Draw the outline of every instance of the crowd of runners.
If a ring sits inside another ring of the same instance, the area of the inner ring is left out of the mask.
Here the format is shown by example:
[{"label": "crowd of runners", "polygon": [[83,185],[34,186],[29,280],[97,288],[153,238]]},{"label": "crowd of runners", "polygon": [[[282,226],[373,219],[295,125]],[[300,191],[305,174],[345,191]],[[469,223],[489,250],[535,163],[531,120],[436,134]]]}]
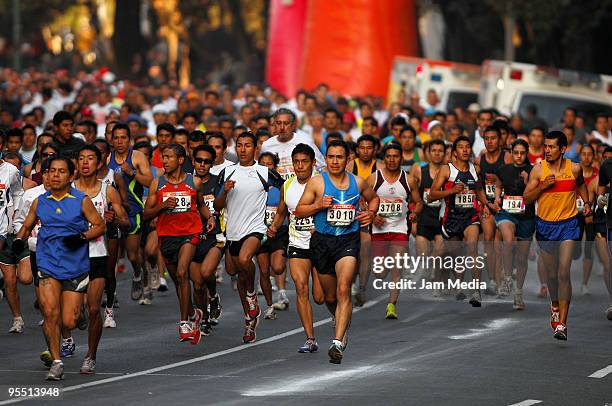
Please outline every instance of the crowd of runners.
[{"label": "crowd of runners", "polygon": [[[116,273],[132,269],[131,299],[145,306],[155,302],[155,292],[175,288],[179,305],[178,340],[196,345],[222,322],[223,305],[216,286],[226,280],[234,285],[244,310],[244,344],[255,342],[260,319],[273,320],[291,305],[285,288],[290,276],[295,287],[295,305],[306,336],[299,353],[315,353],[319,346],[314,330],[312,304],[325,305],[334,321],[335,330],[328,352],[330,362],[340,364],[347,346],[353,306],[364,306],[374,278],[389,278],[394,283],[383,318],[397,320],[401,278],[438,282],[428,295],[449,296],[481,308],[484,294],[511,299],[514,310],[525,310],[523,287],[530,260],[535,261],[540,285],[537,296],[550,299],[550,323],[554,338],[566,341],[572,288],[569,274],[572,261],[583,258],[582,294],[587,294],[596,251],[606,288],[610,292],[609,247],[612,213],[608,196],[612,180],[612,116],[598,114],[591,130],[574,108],[566,108],[559,122],[539,126],[475,105],[446,112],[436,110],[435,98],[382,108],[379,100],[371,97],[348,99],[334,95],[323,83],[311,93],[300,91],[292,100],[256,85],[179,92],[169,84],[145,88],[100,82],[94,78],[19,74],[4,71],[0,118],[0,265],[4,295],[12,314],[9,333],[24,332],[18,285],[34,285],[46,348],[39,357],[49,369],[47,380],[64,379],[62,358],[74,356],[76,345],[70,330],[88,329],[88,350],[79,372],[95,374],[98,345],[104,328],[121,328],[114,319],[121,299],[116,296]],[[471,265],[463,272],[439,266],[405,274],[398,266],[372,273],[372,257],[392,257],[405,252],[415,256],[485,256],[484,266]],[[457,288],[453,281],[479,281],[468,288]],[[604,311],[612,321],[612,305]]]}]

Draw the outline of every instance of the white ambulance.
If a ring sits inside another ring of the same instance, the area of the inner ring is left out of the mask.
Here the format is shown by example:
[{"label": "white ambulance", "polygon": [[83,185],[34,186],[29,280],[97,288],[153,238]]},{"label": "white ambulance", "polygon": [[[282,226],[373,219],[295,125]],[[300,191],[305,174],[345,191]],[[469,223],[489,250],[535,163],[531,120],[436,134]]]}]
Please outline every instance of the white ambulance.
[{"label": "white ambulance", "polygon": [[586,127],[592,127],[595,116],[599,113],[612,113],[612,76],[545,67],[522,63],[490,60],[483,62],[480,89],[479,102],[482,107],[488,108],[492,107],[507,115],[519,113],[522,117],[526,117],[527,107],[534,104],[537,109],[537,115],[546,121],[550,128],[559,122],[566,107],[572,107],[585,117]]},{"label": "white ambulance", "polygon": [[477,102],[480,82],[481,69],[479,65],[464,64],[446,61],[427,60],[423,58],[400,56],[396,56],[392,65],[388,97],[389,103],[399,101],[403,96],[406,103],[408,103],[411,92],[418,92],[421,101],[425,101],[428,90],[435,90],[440,100],[437,110],[450,111],[457,106],[465,109],[472,103]]}]

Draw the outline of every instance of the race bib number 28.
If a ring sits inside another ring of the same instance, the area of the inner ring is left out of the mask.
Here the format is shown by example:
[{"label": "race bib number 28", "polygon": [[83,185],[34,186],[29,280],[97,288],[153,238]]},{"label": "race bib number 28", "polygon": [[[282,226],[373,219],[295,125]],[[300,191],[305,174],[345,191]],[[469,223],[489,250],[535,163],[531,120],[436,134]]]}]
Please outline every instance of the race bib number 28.
[{"label": "race bib number 28", "polygon": [[172,197],[176,199],[177,203],[174,209],[168,210],[172,213],[180,213],[189,211],[191,208],[191,197],[189,192],[185,191],[180,191],[176,192],[168,192],[164,193],[163,197],[163,201],[165,201]]}]

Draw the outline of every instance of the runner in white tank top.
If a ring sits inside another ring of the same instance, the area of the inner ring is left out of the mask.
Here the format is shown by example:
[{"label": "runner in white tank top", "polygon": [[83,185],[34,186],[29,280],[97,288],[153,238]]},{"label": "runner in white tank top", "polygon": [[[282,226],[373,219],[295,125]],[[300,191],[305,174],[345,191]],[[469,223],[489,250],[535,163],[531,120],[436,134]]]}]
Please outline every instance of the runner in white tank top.
[{"label": "runner in white tank top", "polygon": [[[422,201],[418,189],[416,179],[409,175],[401,169],[402,155],[402,149],[398,144],[390,143],[382,150],[383,154],[385,167],[370,175],[367,180],[370,185],[380,198],[380,205],[372,226],[372,244],[371,253],[373,260],[373,271],[377,279],[374,283],[375,287],[382,286],[382,281],[391,270],[391,278],[393,282],[400,282],[401,272],[396,266],[389,270],[381,266],[377,257],[394,257],[408,252],[409,227],[408,220],[414,220],[415,216],[423,210]],[[389,300],[386,310],[386,319],[397,319],[396,304],[400,289],[391,289]],[[408,200],[410,196],[415,203],[415,213],[408,214]],[[411,268],[409,271],[414,272]]]},{"label": "runner in white tank top", "polygon": [[321,304],[324,299],[317,272],[313,270],[311,254],[309,249],[311,232],[315,229],[312,217],[297,219],[294,213],[309,180],[312,176],[315,160],[315,152],[309,145],[300,143],[296,145],[291,154],[294,175],[284,182],[277,214],[270,228],[276,230],[280,227],[285,216],[289,215],[289,242],[287,254],[291,276],[296,286],[296,307],[306,335],[306,341],[297,351],[301,353],[308,353],[317,352],[318,346],[314,334],[312,309],[309,297],[309,279],[312,274],[313,288],[313,296],[316,303]]}]

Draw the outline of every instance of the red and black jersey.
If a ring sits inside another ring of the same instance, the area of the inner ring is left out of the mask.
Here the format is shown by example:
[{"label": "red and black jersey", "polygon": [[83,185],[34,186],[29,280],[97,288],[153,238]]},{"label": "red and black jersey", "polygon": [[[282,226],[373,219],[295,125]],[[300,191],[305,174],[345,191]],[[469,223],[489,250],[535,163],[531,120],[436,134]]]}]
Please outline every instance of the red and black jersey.
[{"label": "red and black jersey", "polygon": [[177,204],[175,208],[162,211],[159,216],[157,222],[157,231],[159,236],[184,236],[198,234],[202,233],[203,227],[197,205],[197,193],[192,175],[187,173],[182,182],[175,184],[169,183],[165,175],[160,177],[157,189],[157,205],[161,205],[161,203],[171,197],[177,198]]},{"label": "red and black jersey", "polygon": [[451,190],[457,183],[464,183],[464,189],[462,193],[450,195],[444,199],[444,206],[442,210],[443,215],[441,220],[442,224],[446,223],[449,218],[457,218],[474,221],[478,220],[479,204],[476,194],[476,185],[478,181],[478,176],[474,165],[470,162],[468,171],[463,172],[458,170],[452,163],[449,163],[450,174],[449,178],[443,186],[443,190]]}]

